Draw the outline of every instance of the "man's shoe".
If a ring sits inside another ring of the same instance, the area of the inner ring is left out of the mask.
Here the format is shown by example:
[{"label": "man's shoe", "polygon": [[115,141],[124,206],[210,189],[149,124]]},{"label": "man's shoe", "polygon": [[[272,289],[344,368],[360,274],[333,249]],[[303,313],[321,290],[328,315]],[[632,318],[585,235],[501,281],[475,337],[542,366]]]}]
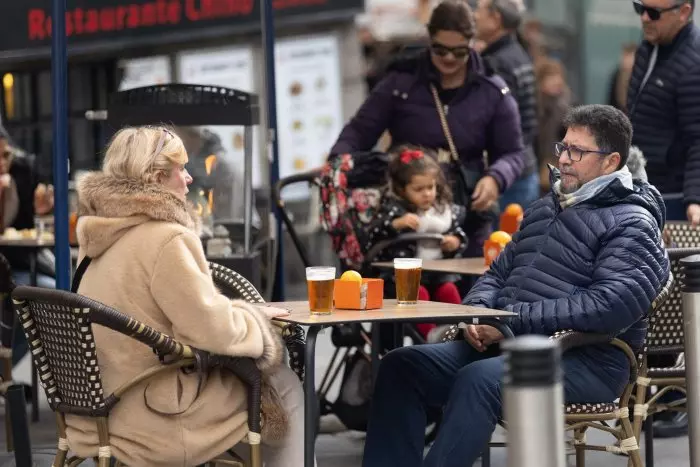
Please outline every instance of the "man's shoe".
[{"label": "man's shoe", "polygon": [[656,438],[671,438],[684,436],[688,436],[688,418],[687,413],[681,412],[667,412],[656,415],[652,426],[655,439]]}]

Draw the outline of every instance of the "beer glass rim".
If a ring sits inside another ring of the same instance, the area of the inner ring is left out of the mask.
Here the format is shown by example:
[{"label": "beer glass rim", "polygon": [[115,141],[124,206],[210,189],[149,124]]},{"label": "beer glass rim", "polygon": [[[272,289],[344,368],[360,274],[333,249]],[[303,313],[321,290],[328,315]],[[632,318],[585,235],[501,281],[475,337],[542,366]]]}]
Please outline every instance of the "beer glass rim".
[{"label": "beer glass rim", "polygon": [[335,267],[306,267],[306,274],[307,280],[328,280],[335,279],[336,269]]},{"label": "beer glass rim", "polygon": [[422,268],[422,258],[394,258],[394,267],[398,269],[407,269]]}]

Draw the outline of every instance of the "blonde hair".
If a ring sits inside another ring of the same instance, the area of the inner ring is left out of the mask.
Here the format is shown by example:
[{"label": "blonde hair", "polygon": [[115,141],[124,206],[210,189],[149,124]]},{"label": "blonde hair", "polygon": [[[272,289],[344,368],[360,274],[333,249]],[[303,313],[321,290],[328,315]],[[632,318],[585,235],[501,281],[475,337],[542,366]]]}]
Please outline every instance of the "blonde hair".
[{"label": "blonde hair", "polygon": [[161,176],[168,176],[173,168],[188,163],[188,157],[182,140],[171,130],[163,126],[125,127],[114,135],[107,148],[103,164],[103,172],[114,177],[136,180],[149,184],[158,182]]}]

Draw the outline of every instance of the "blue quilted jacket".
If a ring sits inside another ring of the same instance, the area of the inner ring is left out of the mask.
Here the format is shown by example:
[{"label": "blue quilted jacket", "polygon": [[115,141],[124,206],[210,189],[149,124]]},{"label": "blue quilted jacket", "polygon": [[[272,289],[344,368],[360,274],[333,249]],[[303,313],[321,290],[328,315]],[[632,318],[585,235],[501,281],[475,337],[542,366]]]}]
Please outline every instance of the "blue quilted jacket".
[{"label": "blue quilted jacket", "polygon": [[[635,180],[633,189],[626,188],[617,178],[589,200],[562,210],[556,194],[552,192],[532,205],[526,212],[520,229],[486,274],[478,281],[465,299],[466,304],[513,311],[519,315],[509,323],[515,334],[532,334],[553,335],[556,331],[570,329],[583,332],[604,333],[619,337],[636,351],[642,347],[647,325],[644,319],[652,301],[664,285],[669,275],[669,261],[662,244],[661,233],[665,220],[665,208],[659,192],[652,185]],[[613,351],[610,345],[580,349],[591,361],[606,361],[622,370],[627,364],[621,352]]]}]

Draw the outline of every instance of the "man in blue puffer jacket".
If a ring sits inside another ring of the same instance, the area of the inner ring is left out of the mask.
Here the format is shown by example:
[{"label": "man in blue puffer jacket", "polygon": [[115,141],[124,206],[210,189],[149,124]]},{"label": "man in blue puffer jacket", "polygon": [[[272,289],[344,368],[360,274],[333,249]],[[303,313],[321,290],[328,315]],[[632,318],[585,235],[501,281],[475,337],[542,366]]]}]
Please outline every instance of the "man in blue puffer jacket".
[{"label": "man in blue puffer jacket", "polygon": [[[642,347],[647,325],[644,319],[651,303],[669,277],[669,263],[661,238],[666,213],[659,191],[644,181],[634,180],[627,166],[632,136],[631,122],[622,112],[610,106],[593,105],[574,108],[566,119],[567,134],[554,150],[560,169],[552,169],[552,192],[527,209],[521,229],[464,300],[466,304],[513,311],[518,315],[509,323],[514,333],[550,335],[561,330],[601,333],[619,337],[637,351]],[[405,347],[391,352],[381,362],[372,403],[363,466],[442,467],[472,465],[486,445],[501,413],[501,382],[504,365],[496,344],[504,338],[498,330],[486,325],[470,325],[465,331],[466,342]],[[629,377],[628,361],[621,351],[607,344],[573,349],[563,354],[565,400],[569,403],[608,403],[618,398]],[[444,407],[444,420],[434,444],[424,461],[423,442],[427,408]]]}]

